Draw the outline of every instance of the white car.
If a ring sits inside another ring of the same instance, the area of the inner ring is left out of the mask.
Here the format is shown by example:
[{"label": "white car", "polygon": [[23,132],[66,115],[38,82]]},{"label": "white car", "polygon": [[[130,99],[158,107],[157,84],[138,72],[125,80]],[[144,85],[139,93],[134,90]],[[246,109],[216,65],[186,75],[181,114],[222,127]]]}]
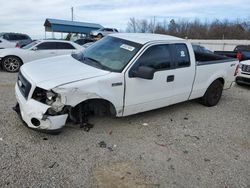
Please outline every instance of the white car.
[{"label": "white car", "polygon": [[15,42],[10,42],[2,38],[0,38],[0,49],[10,48],[14,48],[17,47],[17,43]]},{"label": "white car", "polygon": [[250,85],[250,60],[245,60],[247,61],[241,61],[239,65],[239,69],[236,79],[236,83],[239,84],[243,84]]},{"label": "white car", "polygon": [[81,46],[73,42],[68,41],[52,40],[37,40],[21,48],[4,49],[0,50],[0,63],[2,67],[5,71],[12,72],[17,72],[20,68],[22,64],[32,61],[44,58],[68,54],[71,54],[72,52],[76,52],[83,49]]},{"label": "white car", "polygon": [[114,33],[118,33],[118,30],[114,28],[100,28],[102,29],[95,30],[90,32],[90,35],[93,37],[101,38],[110,34]]},{"label": "white car", "polygon": [[170,36],[150,34],[113,34],[96,42],[78,54],[67,55],[63,56],[45,59],[23,65],[20,70],[15,88],[17,102],[16,111],[20,113],[22,118],[30,128],[45,131],[58,131],[64,126],[67,120],[71,120],[78,123],[85,128],[90,128],[87,119],[89,114],[109,114],[117,117],[121,117],[159,108],[200,97],[204,105],[209,106],[213,106],[217,104],[221,97],[223,89],[227,89],[231,87],[235,79],[236,69],[238,61],[234,59],[230,59],[223,57],[212,60],[211,54],[209,54],[209,60],[204,60],[205,56],[199,57],[194,52],[191,43],[186,40]]}]

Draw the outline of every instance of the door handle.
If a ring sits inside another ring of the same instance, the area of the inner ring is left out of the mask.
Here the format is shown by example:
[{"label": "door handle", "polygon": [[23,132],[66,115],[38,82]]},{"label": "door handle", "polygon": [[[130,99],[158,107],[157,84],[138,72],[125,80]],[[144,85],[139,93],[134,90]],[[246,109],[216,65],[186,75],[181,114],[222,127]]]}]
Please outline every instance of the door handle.
[{"label": "door handle", "polygon": [[174,75],[171,75],[167,76],[167,82],[173,82],[174,80]]}]

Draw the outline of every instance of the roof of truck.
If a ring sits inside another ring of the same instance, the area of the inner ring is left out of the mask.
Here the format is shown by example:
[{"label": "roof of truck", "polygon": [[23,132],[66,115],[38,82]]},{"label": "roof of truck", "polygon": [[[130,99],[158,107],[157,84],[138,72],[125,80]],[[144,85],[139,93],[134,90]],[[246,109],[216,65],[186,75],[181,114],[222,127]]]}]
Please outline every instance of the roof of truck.
[{"label": "roof of truck", "polygon": [[160,41],[169,41],[184,40],[184,39],[168,35],[155,34],[145,33],[118,33],[117,34],[113,34],[109,35],[111,36],[127,40],[142,44],[149,43],[147,42]]}]

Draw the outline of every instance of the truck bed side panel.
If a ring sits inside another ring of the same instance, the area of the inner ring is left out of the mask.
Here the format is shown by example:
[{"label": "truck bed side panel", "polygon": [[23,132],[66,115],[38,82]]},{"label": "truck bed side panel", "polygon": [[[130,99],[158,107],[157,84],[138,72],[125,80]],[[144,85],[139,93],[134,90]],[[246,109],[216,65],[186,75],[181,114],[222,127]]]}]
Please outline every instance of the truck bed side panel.
[{"label": "truck bed side panel", "polygon": [[193,99],[198,98],[203,96],[208,88],[212,82],[219,78],[221,78],[225,81],[224,85],[224,89],[226,89],[230,88],[232,84],[235,80],[235,76],[234,75],[236,67],[238,63],[238,60],[232,59],[229,59],[225,60],[212,61],[204,62],[196,62],[197,66],[196,67],[196,76],[195,81],[193,86],[193,90],[191,94],[190,99]]}]

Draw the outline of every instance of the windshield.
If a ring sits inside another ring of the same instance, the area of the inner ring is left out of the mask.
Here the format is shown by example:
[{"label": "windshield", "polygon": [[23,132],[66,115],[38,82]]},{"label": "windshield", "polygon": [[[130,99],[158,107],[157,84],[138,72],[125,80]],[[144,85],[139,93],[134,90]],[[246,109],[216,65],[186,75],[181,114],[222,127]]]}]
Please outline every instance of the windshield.
[{"label": "windshield", "polygon": [[23,49],[27,49],[31,48],[40,42],[41,41],[34,41],[32,42],[27,45],[21,48]]},{"label": "windshield", "polygon": [[117,72],[121,72],[124,68],[134,56],[140,49],[143,46],[140,44],[125,40],[109,36],[108,36],[96,42],[78,54],[72,54],[72,57],[82,62],[95,67],[106,70]]}]

